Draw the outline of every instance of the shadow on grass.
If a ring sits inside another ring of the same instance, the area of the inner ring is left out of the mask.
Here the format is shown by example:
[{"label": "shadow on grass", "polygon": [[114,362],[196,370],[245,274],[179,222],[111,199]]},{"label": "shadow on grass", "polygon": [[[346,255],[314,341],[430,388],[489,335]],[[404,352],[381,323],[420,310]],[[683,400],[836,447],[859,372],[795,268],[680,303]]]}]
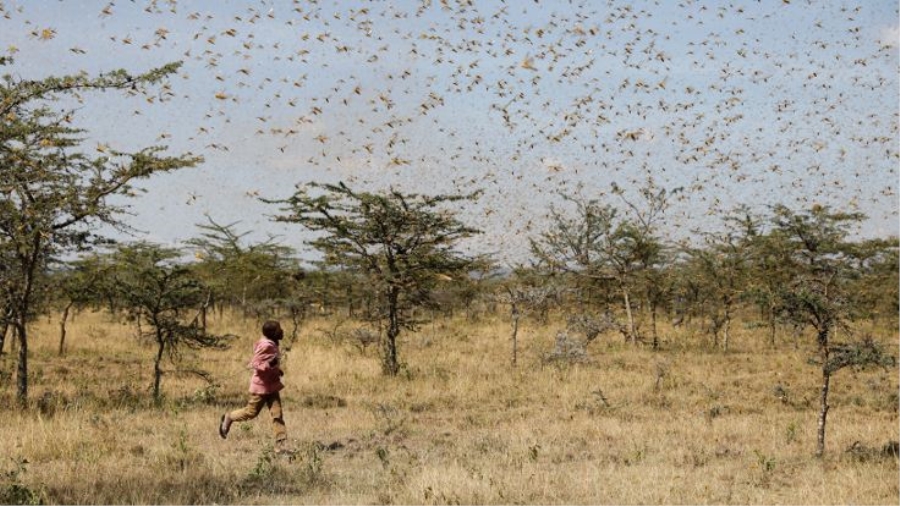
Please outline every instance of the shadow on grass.
[{"label": "shadow on grass", "polygon": [[286,497],[300,498],[314,490],[319,492],[331,486],[331,482],[323,471],[323,448],[316,444],[310,444],[298,450],[285,455],[275,453],[270,445],[258,454],[255,462],[249,469],[245,467],[235,474],[216,475],[201,459],[187,459],[187,467],[174,462],[168,462],[172,472],[148,474],[140,470],[119,476],[93,476],[80,482],[62,486],[40,486],[42,501],[51,504],[205,504],[246,503],[274,497]]},{"label": "shadow on grass", "polygon": [[82,483],[64,486],[46,487],[45,492],[49,504],[204,504],[240,502],[240,490],[236,487],[233,479],[192,473],[166,477],[154,476],[151,480],[138,476],[107,476],[98,480],[86,480]]}]

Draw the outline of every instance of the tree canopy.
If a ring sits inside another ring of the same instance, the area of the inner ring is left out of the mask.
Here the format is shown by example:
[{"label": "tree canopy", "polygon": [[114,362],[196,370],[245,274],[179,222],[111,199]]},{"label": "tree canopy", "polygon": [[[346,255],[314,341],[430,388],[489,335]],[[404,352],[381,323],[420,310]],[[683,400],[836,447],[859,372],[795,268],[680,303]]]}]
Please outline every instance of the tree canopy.
[{"label": "tree canopy", "polygon": [[57,255],[84,247],[98,240],[90,226],[99,222],[122,227],[119,217],[123,208],[110,202],[109,197],[131,195],[131,183],[152,175],[198,165],[203,158],[191,155],[166,156],[164,146],[150,146],[134,152],[123,152],[104,146],[95,153],[81,149],[86,130],[72,126],[77,110],[59,109],[57,99],[90,91],[118,90],[133,93],[161,83],[180,68],[180,63],[172,63],[135,76],[124,70],[117,70],[94,77],[82,74],[33,80],[24,80],[5,74],[0,81],[0,196],[0,251],[11,260],[3,276],[9,317],[20,343],[17,395],[23,402],[27,396],[27,323],[41,287],[37,277]]},{"label": "tree canopy", "polygon": [[403,193],[394,189],[383,193],[355,192],[342,183],[337,185],[311,183],[287,199],[267,202],[282,205],[283,214],[277,216],[276,220],[300,225],[321,235],[308,243],[324,255],[323,263],[367,274],[381,302],[378,320],[386,324],[383,357],[384,372],[396,375],[401,366],[397,354],[396,339],[402,328],[414,329],[418,323],[409,311],[412,307],[431,304],[431,289],[440,281],[467,275],[467,270],[474,265],[475,259],[458,252],[455,248],[461,240],[476,234],[479,230],[463,225],[446,205],[476,199],[478,194],[429,196]]}]

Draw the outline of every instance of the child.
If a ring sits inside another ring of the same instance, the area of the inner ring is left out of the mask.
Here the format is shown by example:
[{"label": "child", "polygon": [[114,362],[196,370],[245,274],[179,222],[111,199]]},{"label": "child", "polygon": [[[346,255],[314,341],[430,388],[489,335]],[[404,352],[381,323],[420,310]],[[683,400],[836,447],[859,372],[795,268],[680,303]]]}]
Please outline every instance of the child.
[{"label": "child", "polygon": [[263,336],[255,343],[253,356],[247,366],[254,371],[250,383],[250,397],[246,407],[222,415],[219,428],[219,434],[223,439],[227,437],[232,423],[254,419],[260,412],[263,405],[267,406],[272,417],[275,437],[275,449],[279,452],[285,451],[286,433],[279,391],[284,387],[281,381],[284,372],[280,369],[280,360],[279,343],[283,336],[283,331],[278,321],[265,321],[262,327]]}]

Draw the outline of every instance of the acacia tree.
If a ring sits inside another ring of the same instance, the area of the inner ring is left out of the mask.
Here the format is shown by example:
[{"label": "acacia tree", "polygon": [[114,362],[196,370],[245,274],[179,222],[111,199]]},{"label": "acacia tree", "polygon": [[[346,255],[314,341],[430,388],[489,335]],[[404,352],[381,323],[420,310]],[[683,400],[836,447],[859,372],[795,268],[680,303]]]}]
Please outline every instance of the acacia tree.
[{"label": "acacia tree", "polygon": [[[300,224],[309,230],[323,234],[308,243],[323,254],[325,263],[365,274],[378,295],[380,310],[377,317],[386,329],[382,352],[383,372],[388,375],[396,375],[400,370],[397,346],[397,339],[402,329],[415,330],[418,324],[410,310],[414,307],[432,304],[430,293],[437,281],[465,275],[476,260],[453,249],[458,242],[479,232],[459,222],[447,205],[476,199],[478,194],[429,196],[403,193],[393,190],[382,193],[356,192],[341,183],[337,185],[310,183],[285,200],[263,200],[271,204],[280,204],[284,213],[275,217],[276,221]],[[310,189],[319,194],[310,195]]]},{"label": "acacia tree", "polygon": [[596,199],[578,199],[563,195],[564,199],[575,204],[576,215],[572,218],[551,207],[550,227],[537,238],[530,241],[532,252],[538,259],[554,269],[571,273],[598,283],[613,281],[621,294],[628,324],[628,339],[636,344],[638,335],[634,316],[632,294],[641,288],[651,310],[653,345],[658,345],[655,322],[658,307],[666,293],[662,271],[666,261],[666,249],[658,234],[659,223],[669,205],[669,198],[680,190],[658,189],[651,180],[639,191],[640,201],[626,199],[622,190],[613,184],[613,193],[619,196],[629,213],[623,216],[611,205]]},{"label": "acacia tree", "polygon": [[[652,346],[655,350],[659,345],[657,326],[657,314],[659,307],[671,294],[672,284],[665,270],[669,260],[669,249],[660,236],[660,224],[670,204],[670,199],[681,191],[680,187],[669,190],[660,187],[651,178],[638,190],[639,200],[626,198],[623,190],[613,183],[613,191],[626,206],[630,216],[619,225],[618,235],[621,246],[619,256],[636,265],[645,298],[651,313]],[[636,335],[632,332],[632,340],[636,339]]]},{"label": "acacia tree", "polygon": [[109,266],[97,255],[90,255],[68,263],[68,270],[55,274],[55,284],[62,307],[59,324],[60,330],[58,353],[61,357],[65,353],[68,320],[73,309],[77,309],[98,302],[104,293],[109,293],[110,289],[107,277],[110,273]]},{"label": "acacia tree", "polygon": [[[285,275],[298,270],[292,258],[293,250],[289,247],[276,244],[272,238],[260,243],[250,244],[244,239],[250,232],[236,232],[236,223],[222,225],[208,217],[208,224],[196,225],[203,231],[200,236],[186,242],[193,249],[198,260],[197,269],[211,291],[213,298],[220,307],[225,304],[246,309],[250,302],[258,302],[289,298],[291,285],[285,282]],[[202,318],[205,324],[205,311]]]},{"label": "acacia tree", "polygon": [[[659,340],[657,328],[657,317],[659,309],[669,297],[672,291],[672,281],[664,266],[668,263],[668,251],[662,241],[657,237],[651,223],[645,226],[640,221],[623,222],[618,234],[623,247],[622,252],[626,254],[630,261],[637,266],[634,278],[650,310],[652,348],[659,348]],[[632,333],[632,340],[637,336]]]},{"label": "acacia tree", "polygon": [[781,295],[785,286],[789,284],[795,272],[792,266],[793,246],[785,234],[775,234],[763,231],[762,219],[746,213],[743,220],[744,234],[749,251],[746,277],[747,281],[746,285],[748,298],[754,301],[767,321],[769,346],[774,348],[776,344],[778,325],[782,315],[780,310],[782,299]]},{"label": "acacia tree", "polygon": [[756,220],[745,207],[725,219],[728,228],[724,232],[704,234],[705,244],[700,247],[686,248],[705,296],[707,309],[711,314],[714,346],[718,346],[720,331],[722,336],[721,347],[728,351],[732,321],[737,304],[747,291],[748,277],[753,250],[752,246],[758,233]]},{"label": "acacia tree", "polygon": [[609,204],[602,203],[596,199],[579,199],[563,195],[563,199],[575,204],[575,217],[569,217],[552,206],[550,212],[550,227],[536,238],[530,239],[531,250],[537,259],[553,270],[565,272],[598,284],[614,281],[621,294],[628,323],[628,337],[636,340],[636,329],[632,306],[631,289],[637,265],[627,246],[628,236],[616,209]]},{"label": "acacia tree", "polygon": [[85,130],[72,126],[75,110],[57,110],[52,107],[56,99],[89,91],[124,90],[128,93],[139,92],[164,80],[179,68],[180,63],[173,63],[136,76],[120,69],[93,78],[83,74],[26,81],[6,74],[0,81],[0,223],[0,249],[11,252],[10,279],[8,286],[9,321],[20,344],[17,369],[17,398],[22,402],[26,401],[28,386],[28,342],[27,323],[34,313],[34,305],[39,296],[39,275],[55,255],[87,244],[94,238],[88,227],[95,222],[120,223],[117,219],[119,208],[107,201],[112,195],[129,195],[129,183],[159,173],[196,165],[202,159],[190,155],[170,157],[162,155],[163,147],[155,146],[128,153],[105,148],[101,154],[89,154],[79,150]]},{"label": "acacia tree", "polygon": [[895,323],[900,312],[900,285],[898,281],[900,266],[900,240],[896,237],[880,239],[871,239],[855,243],[850,252],[852,266],[860,274],[854,281],[850,292],[857,295],[859,305],[864,317],[870,320],[873,326],[879,321],[886,318]]},{"label": "acacia tree", "polygon": [[199,323],[200,307],[206,299],[208,291],[187,266],[176,261],[181,254],[176,250],[145,243],[122,246],[112,257],[114,277],[113,291],[120,299],[131,316],[146,324],[148,329],[139,337],[147,338],[156,345],[154,364],[153,396],[157,401],[161,398],[162,360],[167,356],[174,361],[179,358],[179,351],[182,346],[197,348],[224,347],[224,338],[206,333]]},{"label": "acacia tree", "polygon": [[13,263],[13,256],[10,248],[4,248],[6,242],[0,241],[0,355],[4,354],[5,344],[10,328],[12,312],[11,313],[12,291],[14,277],[11,267]]},{"label": "acacia tree", "polygon": [[529,279],[527,275],[528,270],[521,268],[513,269],[514,277],[501,284],[493,297],[495,301],[509,306],[510,310],[511,330],[511,363],[513,367],[517,366],[518,356],[518,334],[521,318],[531,312],[541,313],[548,311],[551,306],[559,302],[561,289],[557,286],[542,280],[538,283],[534,283],[535,279]]},{"label": "acacia tree", "polygon": [[775,206],[773,215],[774,230],[770,233],[779,237],[791,246],[791,282],[781,290],[781,310],[785,317],[802,327],[811,327],[816,333],[817,361],[821,368],[820,408],[818,418],[816,456],[824,455],[827,417],[830,408],[828,401],[832,374],[843,368],[893,364],[894,358],[885,354],[870,338],[854,343],[835,343],[834,334],[839,327],[849,332],[849,323],[853,321],[860,307],[854,293],[850,289],[851,281],[860,274],[853,262],[855,246],[847,240],[851,225],[862,220],[864,216],[858,213],[834,212],[827,207],[815,205],[809,211],[795,212],[783,206]]}]

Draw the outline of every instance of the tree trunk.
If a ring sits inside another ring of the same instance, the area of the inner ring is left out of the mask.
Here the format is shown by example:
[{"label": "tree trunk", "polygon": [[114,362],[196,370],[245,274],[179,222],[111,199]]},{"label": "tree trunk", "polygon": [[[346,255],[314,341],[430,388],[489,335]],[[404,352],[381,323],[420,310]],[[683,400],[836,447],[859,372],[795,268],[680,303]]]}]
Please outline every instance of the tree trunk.
[{"label": "tree trunk", "polygon": [[291,320],[292,326],[290,339],[291,345],[295,342],[297,338],[299,330],[301,317],[300,312],[300,308],[293,306],[290,309]]},{"label": "tree trunk", "polygon": [[726,310],[725,320],[723,324],[723,332],[722,347],[723,351],[728,351],[730,334],[731,320],[730,314]]},{"label": "tree trunk", "polygon": [[657,328],[657,305],[654,303],[650,303],[651,313],[651,319],[652,341],[652,347],[655,351],[659,348],[659,344]]},{"label": "tree trunk", "polygon": [[5,320],[0,327],[0,355],[3,355],[4,351],[4,347],[10,326],[8,321]]},{"label": "tree trunk", "polygon": [[731,319],[731,307],[730,303],[726,303],[725,308],[724,316],[723,333],[723,350],[728,352],[729,341],[730,335]]},{"label": "tree trunk", "polygon": [[627,316],[628,324],[629,339],[633,345],[638,341],[637,340],[634,317],[631,306],[629,294],[626,288],[623,285],[622,290],[623,298]]},{"label": "tree trunk", "polygon": [[158,350],[156,356],[154,364],[154,374],[153,395],[156,402],[160,402],[160,391],[161,377],[163,373],[161,366],[164,351],[165,343],[164,337],[158,332],[157,335]]},{"label": "tree trunk", "polygon": [[15,322],[15,332],[19,346],[18,355],[17,378],[17,399],[22,406],[27,402],[28,387],[28,353],[26,325],[24,323],[24,317],[20,317],[23,319]]},{"label": "tree trunk", "polygon": [[383,357],[383,373],[390,376],[396,376],[399,372],[399,364],[397,354],[396,339],[400,332],[399,323],[399,295],[397,287],[390,287],[387,294],[388,314],[388,326],[384,342]]},{"label": "tree trunk", "polygon": [[58,352],[58,356],[63,356],[65,352],[65,341],[67,333],[67,323],[70,311],[73,305],[73,302],[69,302],[65,307],[61,316],[59,325],[60,327],[60,336]]},{"label": "tree trunk", "polygon": [[512,343],[512,353],[511,362],[513,367],[516,367],[517,363],[517,335],[519,323],[519,317],[520,317],[518,308],[516,304],[513,304],[511,312],[512,316],[512,333],[511,337]]},{"label": "tree trunk", "polygon": [[822,384],[820,396],[820,408],[818,418],[816,457],[820,458],[824,455],[827,414],[829,410],[828,399],[830,380],[830,372],[826,366],[823,366]]},{"label": "tree trunk", "polygon": [[829,367],[830,350],[829,343],[830,324],[826,323],[823,329],[819,331],[818,338],[822,361],[822,385],[820,395],[820,408],[818,418],[817,436],[816,457],[820,458],[824,455],[826,430],[827,414],[829,410],[828,399],[831,371]]},{"label": "tree trunk", "polygon": [[775,305],[770,303],[768,309],[769,315],[768,315],[770,335],[769,338],[770,342],[770,346],[774,349],[776,346],[776,310]]},{"label": "tree trunk", "polygon": [[352,284],[348,284],[346,291],[347,300],[348,308],[348,318],[354,318],[354,300],[353,295]]},{"label": "tree trunk", "polygon": [[22,291],[12,303],[14,323],[19,345],[17,375],[17,398],[20,404],[24,406],[27,400],[28,384],[28,370],[27,321],[30,310],[30,306],[36,271],[42,246],[40,234],[35,234],[32,240],[30,253],[23,262],[24,272]]},{"label": "tree trunk", "polygon": [[17,379],[16,383],[17,387],[16,392],[17,399],[20,404],[24,406],[27,400],[28,390],[28,351],[27,328],[23,319],[18,318],[13,322],[15,343],[17,350]]},{"label": "tree trunk", "polygon": [[722,324],[720,322],[718,314],[717,309],[714,309],[711,318],[710,332],[713,338],[713,348],[716,349],[719,347],[719,332]]}]

